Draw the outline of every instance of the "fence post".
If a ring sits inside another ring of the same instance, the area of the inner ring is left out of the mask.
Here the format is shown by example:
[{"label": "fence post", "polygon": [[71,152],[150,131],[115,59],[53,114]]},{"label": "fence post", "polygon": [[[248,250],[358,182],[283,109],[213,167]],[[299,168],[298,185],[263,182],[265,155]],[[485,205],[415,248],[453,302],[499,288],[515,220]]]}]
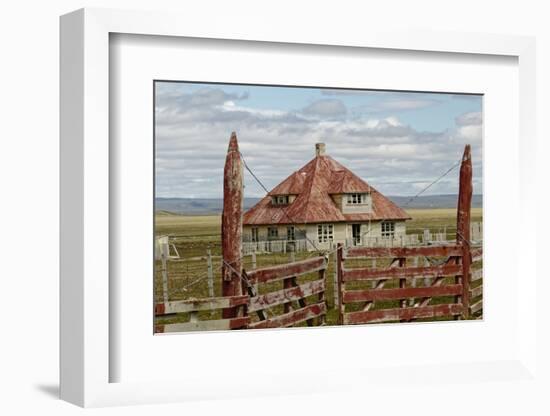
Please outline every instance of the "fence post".
[{"label": "fence post", "polygon": [[462,294],[463,318],[468,320],[469,316],[470,296],[469,290],[471,254],[470,251],[470,222],[471,210],[472,188],[472,171],[471,152],[470,145],[466,145],[464,152],[460,169],[459,195],[458,200],[457,225],[457,244],[462,247],[462,278],[456,279],[462,282],[463,290]]},{"label": "fence post", "polygon": [[[251,255],[252,257],[252,270],[256,269],[257,268],[257,264],[256,253],[254,250]],[[259,287],[258,283],[255,283],[254,286],[256,296],[260,295],[258,291]]]},{"label": "fence post", "polygon": [[208,285],[208,289],[209,297],[214,297],[214,289],[213,270],[212,257],[211,253],[211,249],[207,249],[207,265]]},{"label": "fence post", "polygon": [[339,295],[338,294],[338,274],[337,251],[334,251],[333,256],[334,265],[333,280],[333,299],[334,309],[338,308]]},{"label": "fence post", "polygon": [[[325,268],[326,269],[321,269],[319,272],[319,279],[324,281],[324,282],[326,286],[326,275],[327,269]],[[318,301],[324,303],[326,308],[326,296],[325,291],[323,291],[318,294]],[[320,315],[317,320],[317,324],[320,326],[324,325],[326,321],[326,315]],[[328,268],[328,256],[326,256],[325,259],[325,264]]]},{"label": "fence post", "polygon": [[168,292],[168,285],[167,264],[167,256],[164,249],[165,246],[162,246],[161,251],[162,272],[163,290],[163,302],[166,303],[169,301]]},{"label": "fence post", "polygon": [[[240,155],[236,133],[234,131],[231,135],[225,162],[223,185],[224,195],[222,217],[222,296],[234,296],[243,294],[243,285],[241,282],[241,260],[240,256],[242,249],[242,220],[243,198],[243,167]],[[222,310],[222,318],[226,319],[238,316],[235,308],[227,308]]]},{"label": "fence post", "polygon": [[[418,267],[418,262],[419,258],[416,256],[414,257],[413,258],[413,267]],[[412,279],[411,282],[411,286],[414,288],[416,288],[417,284],[417,279]],[[409,301],[409,306],[414,306],[415,302],[415,298],[410,298]]]},{"label": "fence post", "polygon": [[342,296],[343,298],[343,291],[344,287],[343,278],[343,247],[341,243],[337,243],[337,263],[336,263],[338,282],[338,304],[337,302],[338,310],[338,324],[343,326],[344,320],[344,306]]}]

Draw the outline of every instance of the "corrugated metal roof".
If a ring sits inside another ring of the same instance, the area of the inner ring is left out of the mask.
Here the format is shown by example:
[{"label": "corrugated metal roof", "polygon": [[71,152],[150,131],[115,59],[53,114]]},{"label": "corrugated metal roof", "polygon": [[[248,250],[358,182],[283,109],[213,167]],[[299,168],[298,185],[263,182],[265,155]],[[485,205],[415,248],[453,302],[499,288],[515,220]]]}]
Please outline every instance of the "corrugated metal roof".
[{"label": "corrugated metal roof", "polygon": [[[294,223],[299,224],[329,222],[339,222],[381,220],[398,220],[411,219],[408,214],[348,169],[327,155],[319,155],[279,184],[272,191],[244,214],[243,223],[247,225],[290,224]],[[372,213],[358,214],[343,214],[329,195],[354,192],[362,193],[371,192],[373,208]],[[271,202],[271,195],[296,195],[296,199],[291,204],[283,206],[274,206]]]}]

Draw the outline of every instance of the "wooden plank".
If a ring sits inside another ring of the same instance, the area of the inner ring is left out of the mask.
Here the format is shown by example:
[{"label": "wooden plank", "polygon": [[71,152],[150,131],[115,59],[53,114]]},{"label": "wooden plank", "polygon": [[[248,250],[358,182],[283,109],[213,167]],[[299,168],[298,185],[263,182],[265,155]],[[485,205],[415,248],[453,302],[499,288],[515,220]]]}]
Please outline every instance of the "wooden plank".
[{"label": "wooden plank", "polygon": [[200,331],[223,330],[237,329],[246,327],[249,321],[249,317],[239,317],[230,319],[212,320],[182,323],[159,325],[155,325],[155,333],[161,333],[179,332]]},{"label": "wooden plank", "polygon": [[[387,281],[388,280],[374,280],[370,283],[372,283],[372,289],[378,290],[379,289],[383,289]],[[373,308],[376,302],[372,301],[367,301],[363,307],[363,311],[367,311]],[[400,259],[399,258],[394,258],[389,266],[389,268],[398,267],[400,263]]]},{"label": "wooden plank", "polygon": [[461,304],[445,304],[440,305],[410,308],[400,308],[376,310],[354,312],[348,313],[344,315],[344,324],[352,324],[371,323],[392,321],[407,320],[418,318],[432,318],[458,315],[463,313],[463,307]]},{"label": "wooden plank", "polygon": [[[289,289],[295,286],[293,283],[294,277],[292,277],[283,280],[283,290],[285,289]],[[292,302],[287,300],[283,303],[283,309],[284,313],[288,313],[293,309],[292,306]]]},{"label": "wooden plank", "polygon": [[295,301],[316,294],[320,293],[325,291],[325,281],[323,279],[305,283],[298,286],[280,290],[251,298],[250,301],[249,312],[255,312],[266,308],[280,305],[288,302]]},{"label": "wooden plank", "polygon": [[232,308],[241,305],[246,305],[249,299],[247,295],[243,295],[239,296],[227,297],[207,298],[189,300],[171,301],[164,303],[159,303],[155,305],[155,316],[177,313],[186,313],[195,311],[212,310],[226,308]]},{"label": "wooden plank", "polygon": [[483,249],[484,248],[480,247],[471,250],[472,263],[477,262],[482,260],[483,254]]},{"label": "wooden plank", "polygon": [[321,315],[326,314],[326,306],[325,301],[321,303],[316,303],[294,311],[278,316],[270,318],[267,320],[249,324],[248,328],[253,329],[288,327],[314,318]]},{"label": "wooden plank", "polygon": [[478,269],[471,272],[471,277],[470,281],[473,282],[479,280],[483,278],[483,274],[482,269]]},{"label": "wooden plank", "polygon": [[470,290],[471,298],[474,298],[482,295],[483,293],[483,285],[481,285],[477,287]]},{"label": "wooden plank", "polygon": [[[251,285],[248,276],[245,270],[243,270],[242,273],[246,288],[249,298],[254,298],[258,296],[257,285]],[[267,319],[267,315],[265,311],[263,310],[257,310],[256,312],[259,319],[261,320],[265,320]]]},{"label": "wooden plank", "polygon": [[408,298],[444,296],[458,295],[462,293],[462,285],[454,284],[453,285],[434,287],[400,288],[376,290],[374,289],[366,290],[362,290],[344,291],[343,298],[344,303],[385,300],[392,300]]},{"label": "wooden plank", "polygon": [[257,282],[262,283],[272,281],[285,279],[291,277],[296,277],[305,274],[318,271],[327,268],[327,263],[325,257],[321,256],[283,265],[261,268],[254,270],[248,272],[248,277],[253,284]]},{"label": "wooden plank", "polygon": [[462,266],[454,264],[447,264],[443,265],[424,267],[400,267],[380,269],[359,268],[343,270],[343,282],[361,280],[376,280],[398,278],[403,278],[405,279],[431,277],[458,275],[462,273]]},{"label": "wooden plank", "polygon": [[[327,305],[326,300],[326,296],[324,288],[320,293],[319,291],[318,296],[318,302]],[[325,285],[326,279],[326,275],[327,269],[324,269],[319,271],[319,278],[323,283],[323,289]],[[326,315],[323,314],[318,316],[317,323],[320,326],[324,325],[326,321]]]},{"label": "wooden plank", "polygon": [[454,245],[450,245],[448,246],[411,247],[395,247],[391,248],[373,247],[351,247],[344,251],[345,258],[378,257],[403,257],[426,256],[438,256],[445,257],[462,255],[462,250],[460,246]]},{"label": "wooden plank", "polygon": [[[405,268],[406,266],[406,258],[399,258],[398,262],[399,268]],[[399,288],[401,289],[405,289],[406,287],[406,279],[402,278],[400,279],[399,280]],[[402,298],[400,300],[400,307],[404,309],[407,305],[406,304],[406,299]]]},{"label": "wooden plank", "polygon": [[483,309],[483,299],[480,299],[480,300],[473,304],[470,308],[470,313],[473,314],[477,313],[478,312]]}]

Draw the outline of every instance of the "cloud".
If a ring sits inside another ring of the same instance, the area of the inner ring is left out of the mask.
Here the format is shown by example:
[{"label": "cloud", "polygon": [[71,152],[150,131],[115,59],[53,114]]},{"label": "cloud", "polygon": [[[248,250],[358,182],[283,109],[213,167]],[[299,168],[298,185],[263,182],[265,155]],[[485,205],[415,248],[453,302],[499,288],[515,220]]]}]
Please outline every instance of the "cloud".
[{"label": "cloud", "polygon": [[456,117],[455,121],[456,125],[456,129],[452,137],[453,141],[461,143],[475,143],[480,144],[482,140],[482,112],[468,112]]},{"label": "cloud", "polygon": [[470,112],[461,115],[455,118],[455,121],[458,126],[477,125],[481,125],[482,121],[482,116],[481,112]]},{"label": "cloud", "polygon": [[301,112],[306,115],[312,116],[327,117],[336,117],[344,115],[347,113],[347,109],[345,105],[341,100],[335,99],[323,99],[314,102],[303,108]]},{"label": "cloud", "polygon": [[[326,142],[328,154],[351,169],[382,192],[389,195],[414,195],[418,183],[429,182],[443,173],[460,158],[465,142],[473,145],[474,170],[474,184],[477,193],[481,188],[481,144],[482,122],[480,113],[467,113],[456,117],[454,126],[440,132],[420,132],[405,124],[396,115],[385,117],[352,117],[344,111],[339,100],[328,99],[314,102],[301,111],[283,111],[279,109],[259,109],[247,104],[248,94],[229,94],[218,88],[207,88],[194,91],[182,87],[157,89],[156,122],[156,196],[217,198],[221,197],[223,168],[229,137],[232,131],[237,131],[240,148],[247,163],[269,190],[313,158],[315,142]],[[429,190],[433,193],[456,193],[458,183],[457,175],[450,175]],[[263,196],[265,192],[249,174],[245,174],[245,196]]]}]

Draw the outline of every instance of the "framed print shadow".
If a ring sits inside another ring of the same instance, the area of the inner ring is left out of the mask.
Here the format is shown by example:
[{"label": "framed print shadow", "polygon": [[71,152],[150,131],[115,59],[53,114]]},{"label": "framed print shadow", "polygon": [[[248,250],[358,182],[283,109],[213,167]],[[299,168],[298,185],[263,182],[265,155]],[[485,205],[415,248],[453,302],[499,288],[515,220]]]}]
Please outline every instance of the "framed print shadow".
[{"label": "framed print shadow", "polygon": [[299,327],[483,319],[482,95],[266,85],[187,82],[156,80],[154,84],[155,208],[154,333]]}]

